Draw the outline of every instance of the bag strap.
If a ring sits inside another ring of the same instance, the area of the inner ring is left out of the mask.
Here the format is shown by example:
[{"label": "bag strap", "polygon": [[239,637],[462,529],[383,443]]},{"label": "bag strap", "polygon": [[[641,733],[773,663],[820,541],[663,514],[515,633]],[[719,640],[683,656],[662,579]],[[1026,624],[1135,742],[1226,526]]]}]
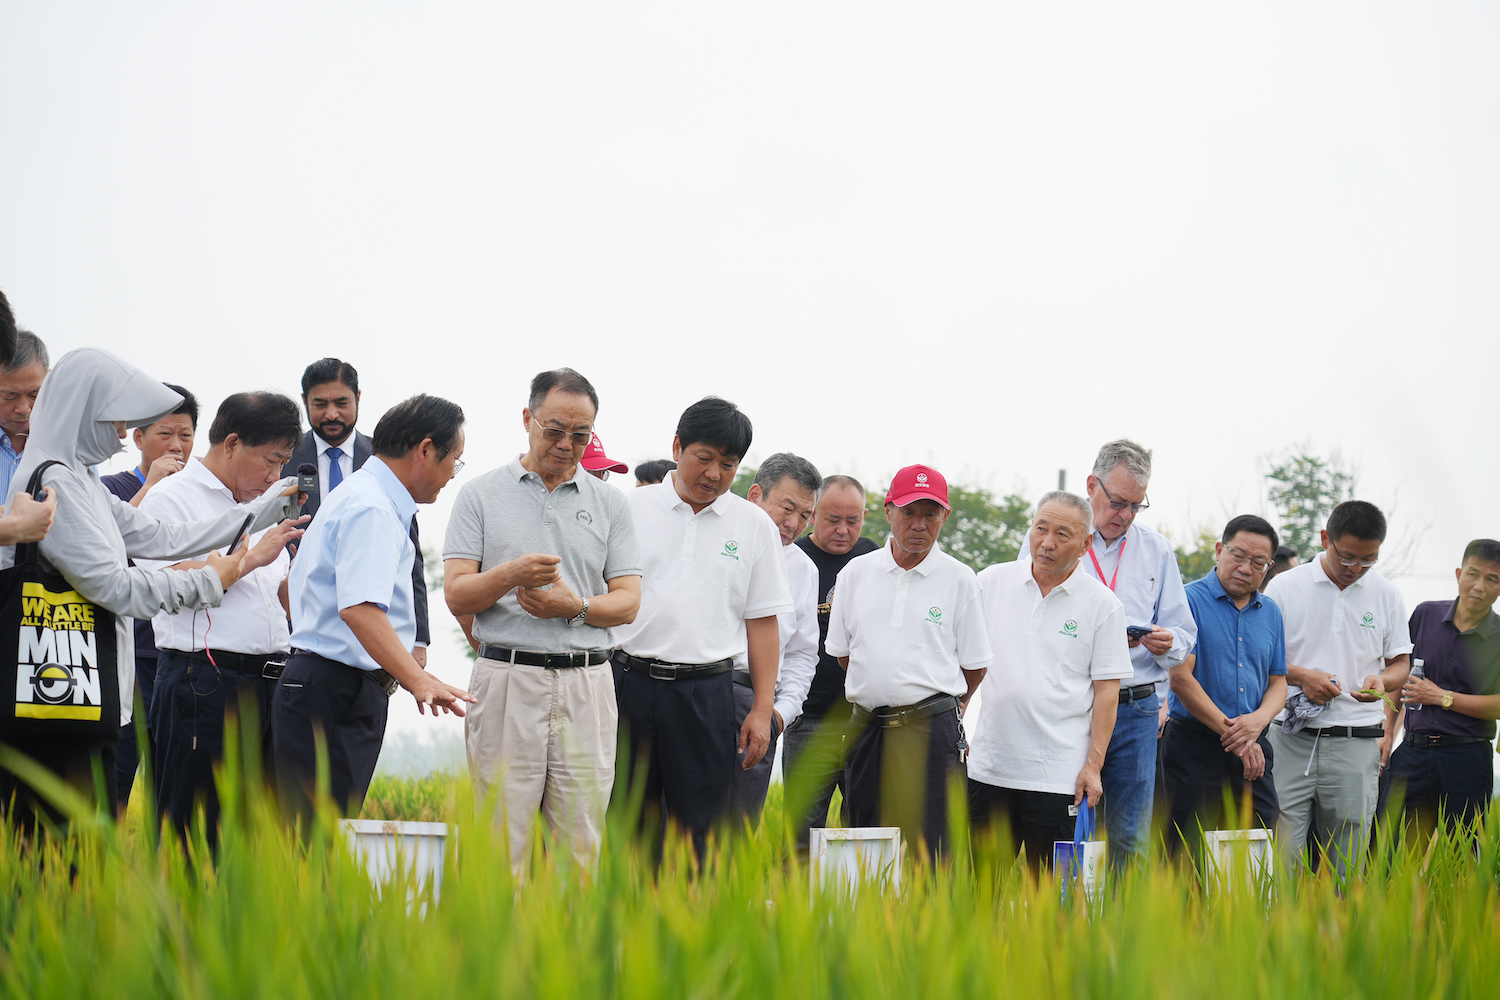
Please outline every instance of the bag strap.
[{"label": "bag strap", "polygon": [[[46,460],[39,464],[34,470],[28,482],[26,491],[33,499],[41,485],[42,474],[50,467],[56,465],[67,466],[59,460]],[[14,565],[19,566],[25,564],[35,565],[37,561],[37,543],[18,543],[15,548],[15,556]]]},{"label": "bag strap", "polygon": [[1095,828],[1095,809],[1085,799],[1078,808],[1075,823],[1072,858],[1070,877],[1076,878],[1081,871],[1083,844],[1093,839]]}]

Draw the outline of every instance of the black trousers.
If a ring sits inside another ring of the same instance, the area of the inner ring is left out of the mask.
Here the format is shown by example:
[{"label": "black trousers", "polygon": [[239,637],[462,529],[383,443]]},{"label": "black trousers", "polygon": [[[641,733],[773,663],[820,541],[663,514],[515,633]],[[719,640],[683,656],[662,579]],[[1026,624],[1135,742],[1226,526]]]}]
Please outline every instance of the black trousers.
[{"label": "black trousers", "polygon": [[274,690],[272,724],[276,783],[283,810],[291,817],[309,819],[316,790],[318,745],[321,739],[326,746],[330,795],[341,816],[358,816],[372,779],[383,741],[389,709],[389,696],[360,670],[304,651],[291,657]]},{"label": "black trousers", "polygon": [[118,810],[123,814],[127,808],[140,760],[137,733],[138,727],[146,730],[148,754],[154,753],[154,741],[151,731],[150,715],[157,667],[157,658],[137,656],[135,660],[135,705],[131,721],[122,726],[117,749],[117,788]]},{"label": "black trousers", "polygon": [[[213,665],[176,650],[162,649],[158,654],[156,688],[149,722],[155,738],[152,763],[157,825],[166,817],[179,834],[186,834],[199,803],[204,808],[208,843],[216,844],[220,807],[213,768],[223,760],[225,720],[232,717],[239,721],[242,746],[254,749],[255,765],[244,759],[243,778],[248,782],[256,771],[267,784],[275,782],[271,735],[273,680]],[[246,733],[246,727],[254,725],[254,733]]]},{"label": "black trousers", "polygon": [[[948,838],[948,784],[953,777],[964,778],[967,770],[959,761],[957,749],[963,727],[956,709],[898,727],[882,727],[872,721],[853,736],[847,760],[850,821],[854,827],[898,826],[908,844],[924,844],[930,860],[946,849]],[[852,725],[861,725],[857,715]]]},{"label": "black trousers", "polygon": [[737,765],[737,739],[732,673],[670,681],[652,679],[641,671],[625,670],[617,660],[614,669],[619,710],[620,751],[617,758],[615,800],[625,804],[641,801],[640,831],[660,844],[664,818],[674,821],[690,834],[700,861],[705,853],[707,832],[729,814],[731,768]]},{"label": "black trousers", "polygon": [[[115,771],[117,739],[81,739],[75,736],[42,735],[9,742],[9,746],[29,756],[61,778],[88,801],[108,808],[110,816],[117,812]],[[34,838],[43,816],[53,825],[64,825],[64,816],[11,771],[0,768],[0,812],[9,815],[12,826],[21,830],[29,838]],[[101,769],[105,802],[100,803],[96,790],[94,770],[96,763]]]},{"label": "black trousers", "polygon": [[1053,863],[1054,844],[1058,841],[1073,841],[1076,817],[1068,814],[1075,798],[1072,794],[1004,788],[977,781],[971,777],[968,781],[968,798],[972,833],[977,842],[993,831],[1002,839],[1001,847],[1013,855],[1018,847],[1024,847],[1028,868],[1038,872],[1043,865],[1050,869]]},{"label": "black trousers", "polygon": [[1185,840],[1195,843],[1200,831],[1225,829],[1224,793],[1227,788],[1233,802],[1240,803],[1248,789],[1252,802],[1254,826],[1273,830],[1280,813],[1273,777],[1273,752],[1263,732],[1256,741],[1266,757],[1265,773],[1259,778],[1245,782],[1243,762],[1237,755],[1225,752],[1217,734],[1197,720],[1185,721],[1173,718],[1168,721],[1164,737],[1163,755],[1166,791],[1170,805],[1169,820],[1166,836],[1169,853],[1175,854]]},{"label": "black trousers", "polygon": [[1493,790],[1493,749],[1487,741],[1444,747],[1425,747],[1408,740],[1403,742],[1392,754],[1387,770],[1390,776],[1389,788],[1385,789],[1377,813],[1384,814],[1388,795],[1399,795],[1404,817],[1419,816],[1434,829],[1440,808],[1450,831],[1458,824],[1467,824],[1483,817],[1489,807]]}]

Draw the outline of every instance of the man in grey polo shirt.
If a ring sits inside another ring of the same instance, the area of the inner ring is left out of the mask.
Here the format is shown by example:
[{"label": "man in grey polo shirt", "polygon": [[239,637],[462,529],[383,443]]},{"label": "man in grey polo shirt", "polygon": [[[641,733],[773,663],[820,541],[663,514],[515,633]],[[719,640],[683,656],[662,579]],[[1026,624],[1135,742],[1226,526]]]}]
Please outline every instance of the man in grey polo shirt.
[{"label": "man in grey polo shirt", "polygon": [[611,626],[633,622],[640,603],[640,560],[626,496],[585,471],[579,463],[591,439],[599,399],[589,380],[568,368],[536,375],[522,418],[530,446],[519,458],[472,481],[461,490],[451,514],[444,547],[445,597],[454,616],[472,615],[479,655],[469,688],[479,701],[465,719],[467,755],[477,797],[484,798],[498,782],[497,809],[507,826],[513,866],[520,866],[529,851],[529,834],[538,807],[551,831],[567,843],[580,864],[597,858],[615,766],[618,713],[609,654]]}]

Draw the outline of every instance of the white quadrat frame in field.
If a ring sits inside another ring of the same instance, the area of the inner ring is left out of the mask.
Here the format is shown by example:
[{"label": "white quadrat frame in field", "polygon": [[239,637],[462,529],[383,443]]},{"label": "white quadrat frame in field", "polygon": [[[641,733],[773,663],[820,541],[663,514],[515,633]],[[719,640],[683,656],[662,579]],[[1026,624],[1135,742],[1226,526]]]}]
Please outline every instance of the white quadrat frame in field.
[{"label": "white quadrat frame in field", "polygon": [[854,898],[862,884],[872,883],[879,891],[899,894],[901,889],[901,870],[904,848],[899,827],[874,827],[870,828],[814,828],[809,831],[809,875],[812,894],[816,896],[821,891],[829,891]]}]

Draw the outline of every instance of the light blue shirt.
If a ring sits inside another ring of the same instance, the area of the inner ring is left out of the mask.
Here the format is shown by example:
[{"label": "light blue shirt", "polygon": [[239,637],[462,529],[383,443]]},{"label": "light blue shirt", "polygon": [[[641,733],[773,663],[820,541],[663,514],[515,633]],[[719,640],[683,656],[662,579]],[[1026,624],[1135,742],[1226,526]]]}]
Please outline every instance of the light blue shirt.
[{"label": "light blue shirt", "polygon": [[328,495],[303,539],[292,565],[288,583],[292,618],[291,646],[358,669],[373,670],[380,668],[340,617],[340,610],[366,603],[378,605],[387,615],[404,648],[414,646],[416,630],[412,581],[415,548],[409,534],[417,503],[384,461],[374,456]]},{"label": "light blue shirt", "polygon": [[9,435],[0,430],[0,498],[10,496],[10,485],[17,468],[22,459],[22,453],[14,450]]}]

